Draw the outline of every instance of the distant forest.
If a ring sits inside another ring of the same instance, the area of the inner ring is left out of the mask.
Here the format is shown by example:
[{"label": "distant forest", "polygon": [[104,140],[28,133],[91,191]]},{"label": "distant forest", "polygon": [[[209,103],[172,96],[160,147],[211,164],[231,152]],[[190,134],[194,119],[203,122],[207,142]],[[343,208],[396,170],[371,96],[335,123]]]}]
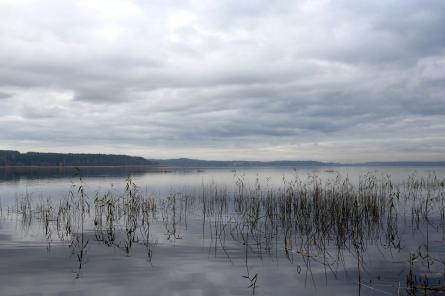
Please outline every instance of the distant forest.
[{"label": "distant forest", "polygon": [[3,166],[145,166],[168,167],[191,168],[196,168],[229,167],[233,168],[242,167],[310,167],[359,166],[374,167],[385,166],[396,167],[400,166],[411,167],[425,166],[432,167],[445,167],[445,161],[428,162],[420,161],[373,162],[355,163],[346,164],[329,162],[307,161],[244,161],[240,160],[234,161],[226,161],[204,160],[183,158],[175,159],[146,159],[142,157],[123,155],[93,154],[81,154],[47,153],[33,152],[21,153],[17,151],[7,150],[0,150],[0,167]]},{"label": "distant forest", "polygon": [[46,153],[33,152],[21,153],[17,151],[0,150],[0,166],[119,166],[154,165],[155,163],[144,158],[124,155],[91,154],[78,154]]}]

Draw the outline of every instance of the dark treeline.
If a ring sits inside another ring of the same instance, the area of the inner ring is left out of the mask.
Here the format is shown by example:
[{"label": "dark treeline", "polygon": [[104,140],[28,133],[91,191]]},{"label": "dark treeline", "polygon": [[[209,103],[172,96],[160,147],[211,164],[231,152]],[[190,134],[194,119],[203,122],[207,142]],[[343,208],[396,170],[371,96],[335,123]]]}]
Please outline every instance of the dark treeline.
[{"label": "dark treeline", "polygon": [[151,165],[155,165],[155,163],[144,158],[124,155],[91,154],[78,154],[46,153],[31,152],[23,153],[16,151],[0,150],[0,166],[117,166]]},{"label": "dark treeline", "polygon": [[21,153],[17,151],[9,150],[0,150],[0,166],[145,166],[149,165],[165,167],[198,168],[225,167],[233,168],[242,167],[310,167],[333,166],[405,166],[409,167],[428,166],[445,166],[445,161],[428,162],[416,161],[376,162],[357,163],[347,164],[331,162],[307,161],[242,161],[244,160],[230,161],[204,160],[183,158],[175,159],[146,159],[142,157],[123,155],[93,154],[81,154],[47,153],[33,152]]}]

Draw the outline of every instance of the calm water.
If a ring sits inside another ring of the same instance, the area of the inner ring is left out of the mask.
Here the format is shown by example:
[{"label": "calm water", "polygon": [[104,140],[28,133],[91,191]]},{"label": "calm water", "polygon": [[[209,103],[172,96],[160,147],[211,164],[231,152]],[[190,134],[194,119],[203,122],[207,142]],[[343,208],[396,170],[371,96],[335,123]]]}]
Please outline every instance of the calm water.
[{"label": "calm water", "polygon": [[[440,210],[445,196],[442,187],[427,188],[418,194],[427,199],[404,202],[398,195],[393,216],[390,209],[381,209],[385,214],[382,220],[372,222],[372,235],[364,234],[363,250],[355,252],[350,237],[345,237],[346,245],[339,250],[335,243],[338,230],[323,235],[324,243],[321,251],[319,242],[311,243],[306,235],[294,233],[291,246],[283,238],[288,232],[276,229],[260,216],[251,221],[258,224],[254,230],[247,230],[246,217],[242,218],[236,208],[236,193],[242,184],[249,193],[278,192],[286,184],[298,178],[303,184],[311,184],[314,174],[325,185],[340,176],[342,180],[349,178],[351,186],[357,186],[363,177],[370,174],[383,181],[389,174],[395,187],[403,188],[410,177],[420,178],[435,175],[440,180],[445,179],[445,168],[389,168],[343,167],[338,168],[312,168],[210,169],[198,170],[180,169],[157,171],[93,169],[81,171],[87,201],[91,210],[86,215],[82,239],[87,245],[80,248],[73,240],[73,234],[78,234],[79,229],[61,230],[53,217],[46,226],[36,210],[39,204],[49,205],[55,214],[62,201],[70,199],[70,191],[78,197],[79,178],[74,171],[44,170],[0,171],[0,193],[2,212],[0,223],[0,271],[1,295],[257,295],[405,295],[411,293],[422,295],[440,293],[445,266],[444,234]],[[98,229],[94,199],[110,192],[114,197],[125,194],[126,179],[130,174],[141,196],[153,199],[157,206],[156,214],[150,213],[150,238],[145,241],[143,232],[138,228],[131,251],[125,249],[127,236],[128,220],[117,221],[113,241],[106,239],[106,227]],[[18,202],[25,198],[30,201],[34,217],[28,220],[16,210]],[[413,209],[423,209],[423,201],[431,216],[414,215]],[[415,276],[416,290],[406,288],[409,275],[412,281]],[[207,194],[213,196],[210,202],[203,199]],[[203,212],[203,207],[212,207],[213,211]],[[256,204],[252,202],[245,206],[254,208]],[[323,230],[310,230],[314,235]],[[422,290],[422,285],[435,288]],[[218,213],[214,211],[220,207],[225,209]],[[397,232],[391,229],[396,224]],[[78,256],[82,250],[82,261]],[[432,201],[428,203],[428,193]]]},{"label": "calm water", "polygon": [[236,169],[167,169],[160,171],[149,171],[130,169],[118,169],[96,168],[83,169],[80,173],[74,170],[38,169],[11,169],[7,170],[0,168],[0,197],[3,204],[14,202],[17,197],[29,193],[35,198],[52,199],[58,199],[66,197],[72,184],[79,181],[79,174],[81,175],[90,194],[107,191],[112,187],[118,191],[123,189],[126,177],[131,176],[136,184],[145,192],[160,197],[164,197],[170,193],[196,189],[200,189],[204,185],[213,183],[230,188],[234,186],[237,179],[241,177],[249,184],[254,184],[258,178],[262,184],[267,184],[271,186],[281,186],[284,178],[290,181],[296,177],[306,180],[314,174],[323,179],[334,178],[338,174],[344,177],[349,177],[352,183],[356,183],[359,177],[369,173],[379,176],[390,175],[393,182],[402,182],[412,175],[423,176],[433,173],[439,176],[445,176],[445,167],[439,167],[324,167],[319,168],[258,168]]}]

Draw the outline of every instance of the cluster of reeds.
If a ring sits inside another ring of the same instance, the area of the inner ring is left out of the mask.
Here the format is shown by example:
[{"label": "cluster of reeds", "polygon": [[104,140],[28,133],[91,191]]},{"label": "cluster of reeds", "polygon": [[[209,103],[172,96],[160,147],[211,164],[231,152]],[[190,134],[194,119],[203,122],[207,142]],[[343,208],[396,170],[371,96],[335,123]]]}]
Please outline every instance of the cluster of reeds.
[{"label": "cluster of reeds", "polygon": [[[298,178],[288,181],[284,179],[282,187],[262,189],[260,182],[248,187],[242,177],[237,180],[237,190],[229,197],[226,192],[211,191],[206,193],[204,209],[207,215],[213,218],[212,223],[209,227],[213,230],[215,241],[212,246],[215,250],[219,246],[226,255],[225,246],[226,238],[230,237],[232,241],[239,241],[245,248],[245,255],[253,254],[261,258],[265,253],[270,254],[272,249],[282,249],[290,261],[294,262],[296,257],[302,259],[306,267],[307,274],[311,274],[311,264],[320,264],[334,273],[341,265],[345,266],[345,253],[356,258],[359,288],[361,288],[364,254],[370,244],[398,250],[402,248],[400,235],[401,219],[406,219],[406,214],[403,210],[409,208],[413,217],[412,228],[431,227],[433,217],[441,217],[434,227],[444,229],[444,210],[445,190],[442,180],[432,175],[421,179],[411,178],[404,183],[394,184],[389,176],[378,177],[369,173],[360,177],[358,184],[352,184],[348,178],[337,177],[324,182],[315,175],[304,181]],[[428,253],[418,258],[423,258],[423,262],[433,260]],[[246,278],[253,279],[246,263],[247,274]],[[406,285],[407,290],[412,290],[412,286]]]},{"label": "cluster of reeds", "polygon": [[147,258],[151,261],[153,250],[152,251],[153,244],[150,239],[150,225],[152,220],[156,217],[157,207],[155,200],[151,197],[144,197],[136,185],[131,178],[127,178],[125,188],[124,194],[119,196],[113,195],[111,190],[102,196],[96,196],[94,203],[95,207],[94,219],[95,235],[97,241],[101,242],[110,247],[116,247],[124,250],[127,255],[129,255],[134,244],[140,244],[146,247]]},{"label": "cluster of reeds", "polygon": [[[78,261],[80,270],[85,262],[89,241],[84,232],[93,232],[96,241],[110,247],[120,248],[129,256],[135,244],[145,247],[148,260],[152,261],[154,241],[152,237],[153,224],[162,225],[167,242],[183,238],[189,215],[201,220],[204,239],[210,238],[210,249],[216,254],[221,249],[230,261],[231,257],[227,249],[228,243],[238,242],[243,250],[246,269],[245,276],[254,292],[259,275],[248,268],[249,257],[278,256],[282,253],[291,262],[302,262],[306,267],[306,278],[313,278],[311,268],[312,264],[321,264],[326,272],[336,273],[339,267],[346,267],[345,256],[353,256],[357,263],[357,280],[361,289],[365,256],[368,246],[378,244],[385,248],[400,250],[403,246],[400,228],[407,220],[412,231],[428,230],[445,231],[445,182],[433,174],[421,177],[411,176],[405,182],[394,184],[390,176],[378,176],[366,173],[355,183],[339,175],[326,181],[314,175],[304,180],[297,177],[291,180],[283,179],[281,186],[263,185],[258,179],[252,184],[248,184],[242,176],[236,176],[235,188],[220,187],[216,184],[204,185],[199,192],[187,192],[171,194],[165,198],[155,198],[144,195],[129,177],[122,194],[117,194],[110,190],[102,195],[97,194],[92,202],[87,195],[82,181],[71,190],[70,198],[56,202],[49,199],[34,206],[29,195],[17,200],[16,213],[29,225],[34,217],[42,223],[45,235],[49,241],[55,229],[59,239],[70,241],[70,246]],[[429,251],[427,239],[409,265],[406,288],[410,293],[420,286],[425,287],[426,276],[422,277],[423,284],[419,284],[414,271],[419,258],[424,262],[442,262],[441,258],[433,258]]]}]

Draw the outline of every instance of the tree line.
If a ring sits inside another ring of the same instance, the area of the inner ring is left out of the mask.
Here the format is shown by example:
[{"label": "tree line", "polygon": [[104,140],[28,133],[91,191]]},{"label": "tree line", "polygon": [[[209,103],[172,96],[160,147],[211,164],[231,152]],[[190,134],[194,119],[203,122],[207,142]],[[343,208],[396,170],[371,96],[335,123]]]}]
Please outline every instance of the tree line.
[{"label": "tree line", "polygon": [[150,161],[142,157],[138,157],[125,155],[93,154],[77,154],[71,153],[67,154],[61,153],[47,153],[33,152],[21,153],[17,151],[7,150],[0,150],[0,166],[112,166],[135,165],[151,165],[156,164],[152,161]]}]

